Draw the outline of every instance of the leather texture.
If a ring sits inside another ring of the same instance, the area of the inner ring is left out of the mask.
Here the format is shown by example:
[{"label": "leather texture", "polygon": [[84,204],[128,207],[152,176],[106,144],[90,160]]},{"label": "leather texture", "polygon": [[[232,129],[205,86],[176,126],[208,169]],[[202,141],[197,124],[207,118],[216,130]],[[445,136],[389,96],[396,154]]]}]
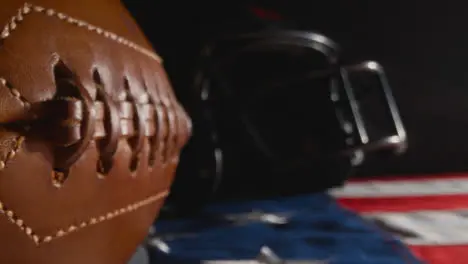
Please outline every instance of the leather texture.
[{"label": "leather texture", "polygon": [[176,99],[161,63],[161,58],[155,53],[125,8],[116,0],[37,0],[27,3],[17,0],[3,0],[0,9],[0,25],[4,25],[0,39],[0,263],[39,264],[113,264],[126,263],[147,233],[149,227],[157,215],[171,185],[181,150],[190,136],[191,122],[185,111]]}]

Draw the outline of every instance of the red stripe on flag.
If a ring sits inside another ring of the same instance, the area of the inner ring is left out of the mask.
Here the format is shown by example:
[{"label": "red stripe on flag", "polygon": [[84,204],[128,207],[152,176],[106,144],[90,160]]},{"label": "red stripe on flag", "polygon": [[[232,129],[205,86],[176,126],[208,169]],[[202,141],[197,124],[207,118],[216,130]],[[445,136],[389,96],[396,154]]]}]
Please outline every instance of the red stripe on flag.
[{"label": "red stripe on flag", "polygon": [[458,195],[445,195],[423,196],[383,197],[361,198],[338,198],[337,200],[340,205],[344,207],[360,213],[385,212],[404,212],[420,210],[447,210],[468,209],[468,194]]},{"label": "red stripe on flag", "polygon": [[409,246],[414,255],[423,260],[429,264],[466,264],[468,261],[468,245],[453,245],[449,246]]}]

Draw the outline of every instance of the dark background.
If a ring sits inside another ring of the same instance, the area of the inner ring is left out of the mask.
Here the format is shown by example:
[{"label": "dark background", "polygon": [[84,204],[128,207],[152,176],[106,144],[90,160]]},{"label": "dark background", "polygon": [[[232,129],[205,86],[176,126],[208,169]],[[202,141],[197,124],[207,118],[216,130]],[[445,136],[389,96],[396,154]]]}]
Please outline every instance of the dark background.
[{"label": "dark background", "polygon": [[348,1],[344,0],[322,1],[257,1],[220,1],[216,4],[205,1],[168,1],[126,0],[125,2],[157,50],[165,58],[165,66],[173,84],[183,103],[186,99],[181,92],[188,87],[187,77],[191,74],[196,53],[202,40],[220,32],[224,33],[242,25],[244,6],[253,5],[275,10],[290,20],[295,22],[295,27],[317,31],[331,37],[344,48],[346,61],[355,62],[365,59],[377,60],[385,67],[408,132],[409,150],[405,155],[391,160],[367,164],[359,170],[358,174],[398,174],[457,171],[468,170],[468,78],[466,62],[468,55],[468,31],[466,27],[467,8],[463,1],[432,2],[428,1]]}]

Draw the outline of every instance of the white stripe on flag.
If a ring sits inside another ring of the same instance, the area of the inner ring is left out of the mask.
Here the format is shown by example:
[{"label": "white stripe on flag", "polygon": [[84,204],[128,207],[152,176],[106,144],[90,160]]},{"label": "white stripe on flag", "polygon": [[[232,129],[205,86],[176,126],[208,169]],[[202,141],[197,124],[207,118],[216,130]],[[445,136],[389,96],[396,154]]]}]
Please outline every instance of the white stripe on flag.
[{"label": "white stripe on flag", "polygon": [[466,245],[468,242],[468,210],[461,210],[459,211],[417,211],[401,213],[383,213],[383,212],[367,214],[362,215],[369,220],[374,221],[379,225],[384,224],[383,229],[391,229],[389,231],[398,237],[408,245]]},{"label": "white stripe on flag", "polygon": [[457,179],[442,179],[414,180],[384,181],[372,180],[365,182],[349,182],[343,187],[330,190],[330,194],[336,197],[344,198],[373,197],[390,197],[413,196],[441,195],[468,194],[468,178],[461,178]]}]

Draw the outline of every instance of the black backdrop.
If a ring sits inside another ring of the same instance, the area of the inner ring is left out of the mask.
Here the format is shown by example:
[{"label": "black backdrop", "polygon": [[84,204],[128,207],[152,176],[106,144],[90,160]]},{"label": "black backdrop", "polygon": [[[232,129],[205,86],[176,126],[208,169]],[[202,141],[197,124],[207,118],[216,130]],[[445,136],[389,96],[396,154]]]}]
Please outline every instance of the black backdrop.
[{"label": "black backdrop", "polygon": [[[468,135],[468,78],[466,62],[468,55],[468,30],[466,26],[468,11],[463,1],[446,1],[442,4],[436,1],[366,1],[360,0],[307,1],[309,6],[303,1],[270,1],[263,3],[256,1],[256,5],[274,9],[297,22],[298,27],[320,32],[340,43],[349,62],[367,59],[377,60],[385,67],[396,97],[409,136],[409,151],[404,155],[389,161],[367,164],[361,168],[358,174],[397,174],[456,171],[468,170],[468,143],[465,135]],[[126,0],[125,2],[157,50],[165,59],[165,66],[178,93],[188,86],[186,78],[190,73],[196,51],[201,40],[217,32],[230,30],[231,25],[243,19],[233,11],[242,8],[244,1],[220,1],[216,4],[200,1],[193,2],[175,1]],[[181,101],[187,100],[181,94]]]}]

